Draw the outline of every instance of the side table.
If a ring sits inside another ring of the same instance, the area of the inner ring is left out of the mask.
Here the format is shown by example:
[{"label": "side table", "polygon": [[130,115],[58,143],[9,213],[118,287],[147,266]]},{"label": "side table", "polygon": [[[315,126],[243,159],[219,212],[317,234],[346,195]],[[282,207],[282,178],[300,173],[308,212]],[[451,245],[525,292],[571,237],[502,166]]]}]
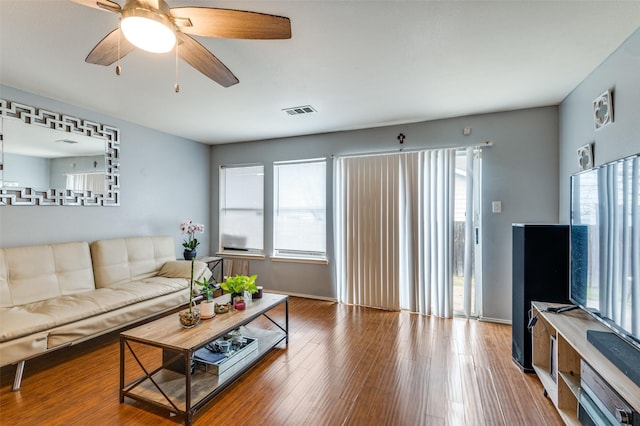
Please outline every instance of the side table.
[{"label": "side table", "polygon": [[[212,273],[212,279],[216,284],[220,284],[224,279],[224,257],[202,257],[195,260],[197,260],[206,263],[208,267]],[[218,272],[216,275],[216,268]]]}]

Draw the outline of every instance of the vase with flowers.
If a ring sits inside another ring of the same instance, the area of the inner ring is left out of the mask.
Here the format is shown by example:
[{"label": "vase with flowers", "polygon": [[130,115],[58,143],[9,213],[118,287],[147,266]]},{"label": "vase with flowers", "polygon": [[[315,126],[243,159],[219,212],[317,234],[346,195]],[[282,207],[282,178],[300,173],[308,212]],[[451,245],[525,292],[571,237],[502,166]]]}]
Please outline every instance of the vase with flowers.
[{"label": "vase with flowers", "polygon": [[199,309],[195,305],[193,298],[194,292],[194,268],[195,258],[191,258],[191,273],[190,277],[189,298],[189,305],[188,309],[179,312],[179,319],[180,323],[183,328],[191,328],[196,326],[200,321],[200,314]]},{"label": "vase with flowers", "polygon": [[194,223],[190,220],[181,223],[179,228],[182,234],[187,234],[187,239],[183,243],[184,250],[183,255],[185,260],[191,260],[197,257],[197,247],[200,243],[195,236],[196,233],[203,233],[205,229],[204,224],[200,224]]}]

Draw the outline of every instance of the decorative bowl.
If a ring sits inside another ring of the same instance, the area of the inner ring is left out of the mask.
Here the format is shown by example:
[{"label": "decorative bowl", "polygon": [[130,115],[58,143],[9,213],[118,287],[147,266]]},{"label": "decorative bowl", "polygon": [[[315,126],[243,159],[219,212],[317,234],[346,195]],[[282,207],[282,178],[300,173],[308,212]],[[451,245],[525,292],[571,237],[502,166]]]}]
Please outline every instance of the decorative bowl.
[{"label": "decorative bowl", "polygon": [[228,313],[230,309],[230,303],[224,304],[217,304],[216,302],[214,310],[216,314],[219,314]]}]

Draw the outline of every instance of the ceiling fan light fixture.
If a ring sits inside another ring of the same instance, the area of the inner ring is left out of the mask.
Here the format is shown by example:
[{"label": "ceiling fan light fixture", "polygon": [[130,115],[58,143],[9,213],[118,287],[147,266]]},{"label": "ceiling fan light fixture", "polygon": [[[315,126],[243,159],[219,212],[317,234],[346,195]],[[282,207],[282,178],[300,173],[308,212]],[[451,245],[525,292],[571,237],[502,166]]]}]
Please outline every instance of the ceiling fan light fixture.
[{"label": "ceiling fan light fixture", "polygon": [[123,12],[120,26],[123,33],[127,40],[140,49],[153,53],[166,53],[173,49],[177,40],[170,19],[163,15],[148,10],[136,8],[127,10]]},{"label": "ceiling fan light fixture", "polygon": [[291,39],[290,19],[282,16],[232,9],[198,6],[177,7],[171,8],[165,0],[125,0],[124,5],[119,5],[123,1],[101,0],[72,0],[82,5],[111,12],[120,15],[119,27],[104,36],[85,58],[85,62],[98,65],[110,66],[116,62],[116,74],[120,74],[120,60],[137,47],[146,51],[157,53],[165,53],[175,48],[176,63],[179,58],[207,77],[224,87],[229,87],[238,83],[238,78],[210,51],[192,36],[256,40]]}]

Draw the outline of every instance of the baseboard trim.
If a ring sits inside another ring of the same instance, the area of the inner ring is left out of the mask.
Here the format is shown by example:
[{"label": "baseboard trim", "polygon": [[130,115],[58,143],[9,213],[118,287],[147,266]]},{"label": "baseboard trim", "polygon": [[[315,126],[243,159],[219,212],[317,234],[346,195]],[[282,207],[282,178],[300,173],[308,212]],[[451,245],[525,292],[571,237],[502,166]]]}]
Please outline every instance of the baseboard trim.
[{"label": "baseboard trim", "polygon": [[480,316],[479,321],[496,323],[508,325],[512,325],[512,321],[508,320],[495,318],[485,317],[481,317]]},{"label": "baseboard trim", "polygon": [[[312,299],[337,303],[337,299],[335,298],[312,295],[299,293],[285,292],[270,289],[266,291],[271,293],[303,298]],[[503,319],[486,317],[481,317],[477,318],[469,318],[472,319],[476,319],[479,321],[489,322],[503,324],[508,325],[512,325],[512,321]]]},{"label": "baseboard trim", "polygon": [[284,292],[268,289],[270,290],[266,290],[267,292],[277,294],[286,295],[294,297],[298,297],[303,298],[319,300],[332,302],[336,303],[338,299],[334,298],[327,297],[298,293]]}]

